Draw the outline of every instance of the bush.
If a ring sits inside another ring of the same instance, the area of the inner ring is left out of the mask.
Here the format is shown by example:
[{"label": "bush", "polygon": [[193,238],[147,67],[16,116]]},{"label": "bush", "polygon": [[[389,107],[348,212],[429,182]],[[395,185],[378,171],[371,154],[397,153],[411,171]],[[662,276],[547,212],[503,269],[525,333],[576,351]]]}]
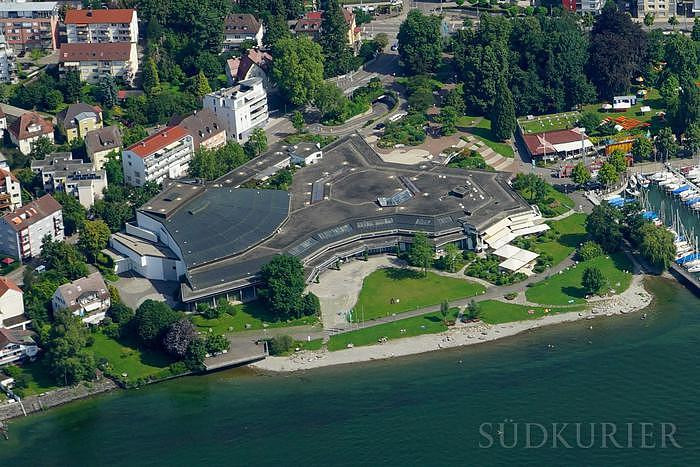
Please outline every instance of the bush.
[{"label": "bush", "polygon": [[270,355],[280,355],[285,353],[289,351],[292,347],[294,342],[292,337],[288,335],[281,335],[273,338],[268,341],[268,348]]},{"label": "bush", "polygon": [[221,308],[218,306],[214,307],[207,305],[206,305],[201,313],[204,318],[209,319],[216,319],[220,318],[223,313],[222,312]]},{"label": "bush", "polygon": [[139,339],[146,345],[152,346],[158,343],[171,324],[177,321],[180,317],[180,313],[171,309],[166,303],[148,299],[141,304],[137,310],[134,318],[135,328]]},{"label": "bush", "polygon": [[577,254],[577,259],[580,261],[588,261],[595,258],[603,255],[603,251],[601,246],[597,243],[593,241],[587,241],[579,247]]},{"label": "bush", "polygon": [[121,303],[113,303],[107,311],[106,316],[108,317],[115,323],[122,325],[126,324],[132,320],[135,314],[133,310],[127,306]]},{"label": "bush", "polygon": [[177,321],[170,326],[165,335],[163,341],[163,347],[170,354],[180,358],[184,357],[191,343],[196,338],[196,331],[194,325],[188,320],[183,318]]},{"label": "bush", "polygon": [[524,280],[527,276],[522,273],[510,273],[501,271],[499,265],[501,259],[493,255],[489,255],[484,258],[476,258],[465,270],[465,275],[480,278],[488,281],[496,285],[506,285],[515,283]]},{"label": "bush", "polygon": [[183,362],[190,371],[201,371],[205,369],[204,362],[206,355],[206,347],[205,343],[202,339],[196,338],[191,341],[187,349]]},{"label": "bush", "polygon": [[221,335],[210,335],[206,338],[205,345],[208,354],[213,355],[218,354],[230,348],[230,342],[225,336]]},{"label": "bush", "polygon": [[303,296],[302,303],[302,314],[305,316],[309,316],[318,315],[320,311],[320,302],[318,297],[310,292]]}]

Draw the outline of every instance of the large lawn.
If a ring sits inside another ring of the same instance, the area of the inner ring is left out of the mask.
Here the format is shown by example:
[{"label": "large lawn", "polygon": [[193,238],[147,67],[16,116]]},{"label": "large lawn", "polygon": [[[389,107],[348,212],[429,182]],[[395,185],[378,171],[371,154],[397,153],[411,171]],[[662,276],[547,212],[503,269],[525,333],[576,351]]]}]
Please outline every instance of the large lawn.
[{"label": "large lawn", "polygon": [[[440,303],[444,300],[453,300],[472,296],[482,293],[485,289],[482,285],[464,280],[443,276],[430,272],[425,277],[418,271],[410,269],[384,268],[372,273],[365,278],[357,303],[354,308],[353,321],[370,320]],[[392,299],[398,299],[398,303],[391,303]]]},{"label": "large lawn", "polygon": [[[538,205],[544,217],[555,217],[565,213],[572,209],[576,203],[567,195],[557,190],[551,185],[547,183],[547,189],[545,201],[538,203]],[[522,189],[517,191],[527,200],[531,202],[532,196],[529,189]]]},{"label": "large lawn", "polygon": [[631,274],[632,266],[628,258],[622,253],[617,253],[612,255],[599,257],[579,264],[536,284],[526,290],[526,296],[529,302],[552,305],[580,304],[585,303],[585,291],[581,284],[583,273],[586,267],[593,266],[600,268],[607,280],[608,286],[605,292],[613,289],[618,293],[627,289],[631,280]]},{"label": "large lawn", "polygon": [[530,120],[523,118],[518,119],[519,124],[525,133],[537,133],[541,132],[568,129],[574,127],[580,116],[579,112],[567,112],[536,116],[534,119]]},{"label": "large lawn", "polygon": [[586,215],[582,213],[577,213],[560,220],[548,222],[551,228],[551,232],[557,237],[556,240],[545,240],[552,234],[540,236],[540,238],[531,242],[529,249],[541,254],[548,254],[552,256],[553,262],[552,266],[558,264],[565,259],[576,250],[579,245],[584,242],[586,238],[585,223]]},{"label": "large lawn", "polygon": [[535,307],[503,302],[495,300],[487,300],[479,303],[480,319],[485,322],[491,324],[496,324],[534,319],[553,314],[565,312],[579,311],[585,308],[583,305],[566,307]]},{"label": "large lawn", "polygon": [[207,319],[200,315],[195,315],[191,316],[191,320],[200,331],[207,332],[210,328],[215,334],[220,334],[250,330],[263,329],[265,323],[269,328],[308,325],[313,325],[318,322],[318,318],[314,316],[304,317],[287,321],[279,321],[267,310],[261,301],[257,300],[235,306],[236,313],[232,316],[226,313],[217,319]]},{"label": "large lawn", "polygon": [[117,341],[99,332],[93,334],[94,343],[91,348],[97,361],[103,358],[109,362],[112,372],[117,375],[127,374],[126,380],[133,381],[143,378],[153,377],[167,369],[175,360],[161,351],[138,348],[131,339]]},{"label": "large lawn", "polygon": [[19,366],[27,383],[27,388],[21,390],[22,397],[25,397],[39,394],[58,388],[55,378],[49,373],[49,368],[45,366],[42,360],[24,363]]},{"label": "large lawn", "polygon": [[488,146],[496,152],[505,157],[512,158],[514,157],[514,152],[511,144],[495,140],[493,135],[491,132],[491,122],[487,118],[481,117],[475,117],[465,116],[459,118],[457,121],[457,126],[471,134],[479,138]]},{"label": "large lawn", "polygon": [[[333,351],[340,350],[346,348],[350,343],[354,346],[363,346],[377,344],[379,339],[385,337],[390,340],[426,334],[438,333],[447,330],[447,327],[443,321],[442,316],[437,312],[427,314],[395,321],[357,330],[331,336],[328,345],[328,350]],[[451,308],[449,319],[453,319],[458,315],[459,308]]]}]

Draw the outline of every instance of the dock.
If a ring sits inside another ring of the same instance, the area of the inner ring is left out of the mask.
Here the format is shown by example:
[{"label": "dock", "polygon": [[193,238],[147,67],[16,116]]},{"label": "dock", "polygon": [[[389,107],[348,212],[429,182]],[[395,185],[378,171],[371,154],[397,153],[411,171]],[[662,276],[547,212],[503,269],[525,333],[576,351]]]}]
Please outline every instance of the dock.
[{"label": "dock", "polygon": [[692,291],[697,294],[700,294],[700,280],[693,274],[689,272],[684,268],[674,262],[669,267],[669,271]]},{"label": "dock", "polygon": [[229,337],[230,349],[225,353],[210,357],[205,360],[205,366],[206,372],[208,372],[247,365],[265,359],[268,355],[266,343],[256,343],[255,341],[244,338]]}]

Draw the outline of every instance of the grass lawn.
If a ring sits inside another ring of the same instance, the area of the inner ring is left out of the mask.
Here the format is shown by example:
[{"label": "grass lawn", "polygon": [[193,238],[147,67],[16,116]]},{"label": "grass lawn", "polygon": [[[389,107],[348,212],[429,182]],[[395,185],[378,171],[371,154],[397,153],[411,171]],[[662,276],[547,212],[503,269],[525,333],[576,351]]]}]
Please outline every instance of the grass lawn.
[{"label": "grass lawn", "polygon": [[[658,90],[654,89],[650,89],[645,99],[637,99],[637,104],[624,112],[615,112],[602,110],[602,104],[600,103],[584,106],[584,111],[596,112],[603,118],[609,117],[614,118],[621,116],[624,116],[630,118],[634,118],[640,121],[653,123],[656,112],[665,110],[662,99]],[[651,107],[651,111],[644,114],[640,112],[641,106],[647,106]]]},{"label": "grass lawn", "polygon": [[102,358],[108,360],[113,373],[119,375],[126,373],[128,381],[134,381],[141,378],[145,378],[153,376],[167,369],[169,365],[176,361],[162,352],[146,349],[138,349],[134,342],[128,339],[117,341],[98,332],[93,334],[94,339],[94,343],[91,348],[97,361]]},{"label": "grass lawn", "polygon": [[533,251],[540,253],[549,253],[553,258],[553,265],[558,264],[575,251],[579,244],[585,241],[586,237],[585,224],[586,214],[581,213],[577,213],[560,220],[554,221],[548,223],[554,233],[558,234],[559,238],[553,241],[537,242]]},{"label": "grass lawn", "polygon": [[[557,190],[551,185],[547,183],[547,191],[544,202],[538,203],[544,217],[555,217],[565,213],[572,209],[576,203],[567,195]],[[526,199],[531,202],[530,191],[526,189],[517,191]],[[548,205],[546,201],[552,201],[548,203]]]},{"label": "grass lawn", "polygon": [[[442,332],[448,329],[438,311],[420,316],[408,318],[392,322],[335,335],[331,336],[328,345],[328,350],[333,351],[340,350],[346,348],[348,344],[353,344],[353,346],[363,346],[377,344],[379,339],[385,337],[390,340],[397,339],[425,334],[430,334]],[[450,318],[453,319],[457,316],[459,309],[455,307],[450,309]],[[405,333],[400,331],[405,329]]]},{"label": "grass lawn", "polygon": [[[364,279],[363,286],[353,312],[353,321],[370,320],[440,303],[444,300],[451,300],[478,295],[486,289],[481,285],[461,279],[442,276],[431,272],[425,278],[420,272],[410,269],[384,268],[372,273]],[[390,304],[392,298],[399,299],[399,303]]]},{"label": "grass lawn", "polygon": [[36,360],[38,361],[24,363],[19,366],[27,382],[27,388],[22,390],[23,397],[36,395],[58,388],[55,378],[49,373],[49,369],[45,366],[41,360]]},{"label": "grass lawn", "polygon": [[573,128],[581,115],[577,112],[564,112],[562,113],[537,116],[532,120],[527,120],[527,118],[522,118],[518,119],[518,122],[525,133],[535,133]]},{"label": "grass lawn", "polygon": [[623,272],[632,270],[632,265],[626,256],[622,253],[618,253],[611,255],[598,257],[586,262],[581,263],[540,282],[526,290],[527,301],[542,304],[556,305],[579,304],[585,303],[585,291],[581,285],[583,273],[586,267],[593,266],[600,268],[607,280],[608,284],[605,293],[614,288],[617,292],[622,292],[628,288],[632,277],[630,272]]},{"label": "grass lawn", "polygon": [[495,300],[487,300],[479,303],[480,319],[485,322],[491,324],[496,324],[534,319],[553,314],[565,312],[579,311],[585,308],[584,306],[577,306],[554,308],[534,307],[503,302]]},{"label": "grass lawn", "polygon": [[[200,332],[207,332],[211,328],[215,334],[221,334],[248,330],[263,329],[263,323],[267,324],[269,328],[274,328],[316,324],[319,319],[315,316],[309,316],[287,321],[277,321],[264,306],[261,301],[258,300],[248,303],[237,305],[235,315],[224,314],[219,319],[207,319],[200,315],[192,315],[190,318]],[[248,329],[245,325],[249,325]]]},{"label": "grass lawn", "polygon": [[[488,146],[496,152],[505,157],[512,158],[514,157],[514,151],[509,143],[500,142],[495,140],[491,132],[491,122],[487,118],[479,117],[464,116],[459,118],[456,126],[479,138]],[[473,124],[478,121],[475,125]]]}]

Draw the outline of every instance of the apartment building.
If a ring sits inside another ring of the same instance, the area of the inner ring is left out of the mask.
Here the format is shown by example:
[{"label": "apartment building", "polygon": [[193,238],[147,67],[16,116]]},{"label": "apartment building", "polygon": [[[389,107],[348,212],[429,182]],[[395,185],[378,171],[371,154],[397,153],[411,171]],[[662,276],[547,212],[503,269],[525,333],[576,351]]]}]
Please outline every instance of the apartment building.
[{"label": "apartment building", "polygon": [[111,303],[108,289],[100,273],[95,272],[87,276],[66,284],[59,286],[52,297],[52,309],[54,313],[65,308],[75,315],[81,317],[83,322],[90,324],[97,324],[105,318],[105,314]]},{"label": "apartment building", "polygon": [[27,359],[32,359],[37,355],[40,350],[35,340],[35,333],[29,331],[18,329],[7,329],[0,326],[0,366],[15,363]]},{"label": "apartment building", "polygon": [[169,123],[171,126],[178,125],[186,130],[192,136],[195,151],[201,147],[207,149],[215,149],[226,144],[227,140],[225,127],[211,109],[203,109],[195,112],[187,117],[174,117]]},{"label": "apartment building", "polygon": [[76,139],[83,139],[89,131],[102,128],[102,111],[100,107],[91,105],[84,103],[77,103],[71,105],[57,115],[58,124],[65,132],[67,141],[70,142]]},{"label": "apartment building", "polygon": [[27,204],[13,212],[0,217],[0,253],[15,257],[23,261],[29,258],[39,256],[41,252],[43,239],[47,236],[61,242],[64,238],[64,232],[61,205],[50,195],[48,194]]},{"label": "apartment building", "polygon": [[138,39],[138,22],[136,9],[102,9],[94,10],[89,8],[78,10],[72,9],[67,11],[65,16],[66,38],[67,43],[99,43],[122,42],[136,43]]},{"label": "apartment building", "polygon": [[59,56],[59,69],[62,74],[70,70],[78,70],[81,81],[96,84],[100,78],[109,75],[122,80],[128,85],[132,86],[138,67],[138,55],[135,43],[122,42],[120,43],[70,43],[61,45]]},{"label": "apartment building", "polygon": [[57,2],[1,2],[0,7],[0,26],[8,44],[17,52],[38,49],[49,51],[56,50],[58,43],[57,30],[59,19],[58,14],[59,10]]},{"label": "apartment building", "polygon": [[242,81],[235,86],[218,90],[204,96],[203,103],[203,108],[212,110],[219,119],[225,126],[228,139],[240,142],[247,140],[248,136],[253,129],[265,125],[268,120],[267,94],[264,88],[262,78],[252,78]]},{"label": "apartment building", "polygon": [[9,169],[0,168],[0,211],[4,212],[13,211],[22,206],[21,191],[21,185],[15,176],[11,173]]},{"label": "apartment building", "polygon": [[674,0],[638,0],[637,5],[637,17],[642,18],[648,13],[654,14],[657,19],[662,18],[668,18],[676,15],[676,6],[677,2]]},{"label": "apartment building", "polygon": [[8,44],[4,35],[0,32],[0,83],[13,83],[17,81],[16,71],[15,56],[13,48]]},{"label": "apartment building", "polygon": [[256,47],[262,47],[262,41],[264,33],[263,25],[251,14],[234,13],[227,16],[224,22],[224,30],[223,51],[230,50],[239,48],[244,41],[252,41]]},{"label": "apartment building", "polygon": [[8,130],[12,143],[16,145],[22,154],[29,154],[34,143],[41,138],[46,138],[53,143],[54,141],[54,129],[53,124],[34,111],[27,111],[16,117],[12,117],[16,119],[8,126]]},{"label": "apartment building", "polygon": [[44,190],[49,193],[64,192],[76,198],[88,210],[97,199],[101,199],[105,188],[107,188],[107,178],[104,170],[96,170],[92,163],[73,159],[71,152],[58,152],[46,156],[44,159],[31,161],[31,168],[34,173],[38,174],[42,181]]},{"label": "apartment building", "polygon": [[104,164],[107,162],[109,154],[115,151],[121,151],[122,147],[122,138],[119,128],[115,125],[106,127],[90,131],[85,135],[85,146],[87,155],[95,168],[99,170],[104,168]]},{"label": "apartment building", "polygon": [[29,320],[24,314],[23,291],[19,288],[15,282],[8,278],[4,277],[0,277],[0,327],[9,328],[23,328]]},{"label": "apartment building", "polygon": [[164,129],[125,149],[122,156],[123,171],[126,183],[136,186],[140,186],[149,181],[161,183],[167,178],[174,179],[185,176],[189,168],[189,164],[194,152],[193,138],[182,126],[172,126]]},{"label": "apartment building", "polygon": [[582,14],[586,13],[590,13],[594,15],[599,14],[602,10],[605,4],[605,0],[576,0],[576,7],[575,11]]}]

